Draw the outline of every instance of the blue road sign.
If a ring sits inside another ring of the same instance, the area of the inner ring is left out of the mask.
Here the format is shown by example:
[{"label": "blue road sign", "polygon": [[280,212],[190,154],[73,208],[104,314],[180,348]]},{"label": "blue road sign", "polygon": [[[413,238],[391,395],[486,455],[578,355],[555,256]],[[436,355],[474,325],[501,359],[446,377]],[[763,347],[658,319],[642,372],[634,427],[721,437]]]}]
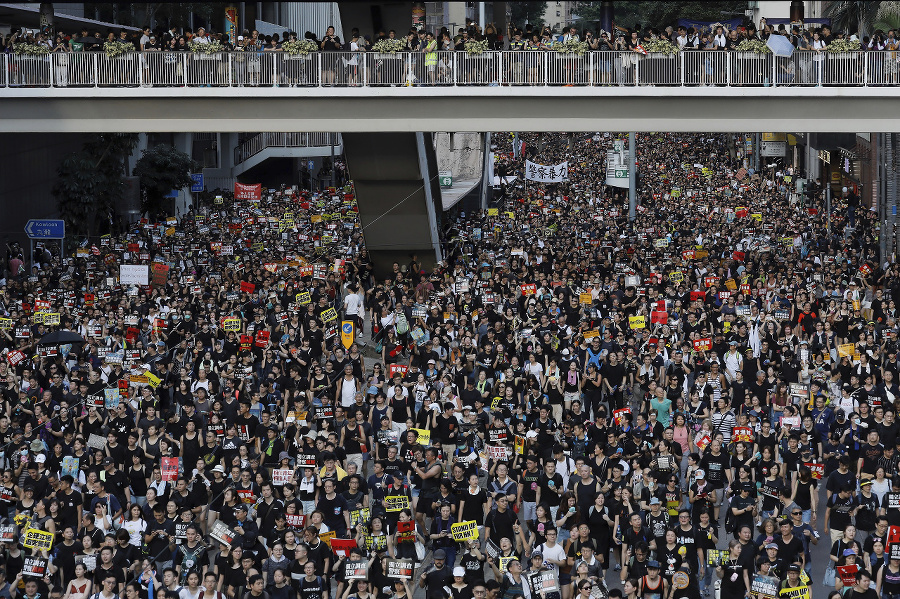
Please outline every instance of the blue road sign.
[{"label": "blue road sign", "polygon": [[309,171],[312,171],[314,168],[314,161],[312,160],[308,160],[307,167]]},{"label": "blue road sign", "polygon": [[204,191],[204,178],[202,173],[194,173],[190,175],[193,182],[191,186],[191,191],[192,193]]},{"label": "blue road sign", "polygon": [[24,229],[28,237],[32,239],[63,239],[65,236],[65,220],[43,220],[33,219],[28,221]]}]

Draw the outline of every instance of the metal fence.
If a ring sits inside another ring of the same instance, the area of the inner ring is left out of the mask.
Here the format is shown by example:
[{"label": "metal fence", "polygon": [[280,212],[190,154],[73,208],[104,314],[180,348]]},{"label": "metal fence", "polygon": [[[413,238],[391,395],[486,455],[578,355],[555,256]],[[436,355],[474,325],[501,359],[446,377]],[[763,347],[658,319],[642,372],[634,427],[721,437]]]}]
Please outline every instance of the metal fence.
[{"label": "metal fence", "polygon": [[301,147],[325,147],[341,145],[341,138],[339,134],[319,132],[310,133],[302,132],[264,132],[256,135],[234,148],[234,163],[238,164],[257,154],[263,150],[270,147],[286,148]]},{"label": "metal fence", "polygon": [[470,55],[464,52],[410,53],[340,52],[295,56],[280,52],[234,52],[209,55],[159,51],[136,53],[111,58],[100,52],[58,53],[41,56],[0,54],[0,87],[299,87],[440,86],[887,86],[900,85],[900,52],[871,52],[823,53],[796,51],[790,58],[744,52],[688,51],[670,55],[623,52],[590,52],[582,55],[562,54],[550,51],[504,51]]}]

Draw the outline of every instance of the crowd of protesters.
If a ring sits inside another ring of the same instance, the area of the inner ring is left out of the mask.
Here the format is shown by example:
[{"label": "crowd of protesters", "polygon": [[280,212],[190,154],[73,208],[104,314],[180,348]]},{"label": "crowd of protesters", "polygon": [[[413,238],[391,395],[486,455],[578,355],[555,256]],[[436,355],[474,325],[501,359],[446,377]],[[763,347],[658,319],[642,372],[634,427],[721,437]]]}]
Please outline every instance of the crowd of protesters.
[{"label": "crowd of protesters", "polygon": [[[322,51],[366,52],[375,42],[385,39],[403,39],[405,52],[464,51],[468,40],[486,41],[490,50],[527,50],[552,49],[553,44],[573,39],[587,42],[590,50],[598,51],[633,50],[641,44],[660,39],[671,41],[682,49],[697,49],[734,51],[741,42],[747,40],[765,41],[772,35],[785,35],[796,49],[820,52],[834,40],[859,39],[863,50],[897,50],[900,45],[894,30],[877,30],[861,39],[855,34],[832,30],[831,25],[769,24],[762,20],[759,27],[752,23],[734,28],[718,23],[703,27],[681,26],[630,28],[615,26],[609,31],[566,27],[557,32],[548,26],[508,26],[505,34],[494,22],[482,28],[473,22],[455,32],[443,26],[439,31],[427,31],[423,28],[412,28],[407,31],[381,30],[372,34],[360,34],[359,28],[353,28],[349,37],[342,41],[331,27],[320,36],[307,30],[302,39],[314,40]],[[105,41],[125,41],[133,44],[136,50],[187,51],[190,42],[216,40],[229,50],[239,46],[250,49],[267,50],[280,50],[283,42],[298,39],[298,33],[291,31],[262,35],[256,30],[245,29],[231,38],[226,33],[212,33],[205,28],[149,27],[114,30],[91,29],[86,26],[78,32],[57,31],[53,37],[38,31],[16,29],[0,40],[0,50],[12,52],[16,43],[43,45],[54,51],[101,51]]]},{"label": "crowd of protesters", "polygon": [[[838,195],[828,230],[821,186],[802,196],[793,193],[799,173],[786,166],[754,173],[743,167],[742,149],[723,135],[638,134],[639,207],[629,222],[626,194],[601,179],[615,134],[551,135],[495,136],[503,196],[492,210],[462,213],[445,230],[444,260],[428,271],[416,259],[376,273],[363,245],[351,187],[310,194],[287,188],[263,190],[258,201],[214,193],[179,221],[140,222],[121,235],[91,240],[70,258],[43,252],[32,269],[14,254],[0,295],[2,514],[9,525],[0,529],[0,597],[247,599],[411,598],[423,589],[426,599],[698,598],[719,588],[720,596],[807,597],[821,582],[852,599],[895,598],[900,591],[900,498],[897,341],[900,268],[879,258],[876,219],[849,189]],[[546,184],[523,180],[525,159],[544,165],[568,164],[566,181]],[[121,265],[148,265],[148,284],[121,282]],[[811,545],[830,546],[827,569],[812,568]],[[56,329],[76,332],[84,342],[39,342]]]}]

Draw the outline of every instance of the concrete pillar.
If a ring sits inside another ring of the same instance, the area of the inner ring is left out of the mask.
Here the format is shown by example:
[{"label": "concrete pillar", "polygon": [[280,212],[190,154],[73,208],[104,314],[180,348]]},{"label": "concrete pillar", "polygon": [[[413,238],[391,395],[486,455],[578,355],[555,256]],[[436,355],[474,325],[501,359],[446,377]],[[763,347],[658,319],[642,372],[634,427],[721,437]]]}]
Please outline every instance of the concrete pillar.
[{"label": "concrete pillar", "polygon": [[[175,149],[185,153],[189,156],[192,156],[193,133],[174,133],[173,140]],[[176,201],[175,205],[176,209],[176,214],[182,215],[188,211],[193,205],[193,199],[189,185],[181,190],[179,197]]]}]

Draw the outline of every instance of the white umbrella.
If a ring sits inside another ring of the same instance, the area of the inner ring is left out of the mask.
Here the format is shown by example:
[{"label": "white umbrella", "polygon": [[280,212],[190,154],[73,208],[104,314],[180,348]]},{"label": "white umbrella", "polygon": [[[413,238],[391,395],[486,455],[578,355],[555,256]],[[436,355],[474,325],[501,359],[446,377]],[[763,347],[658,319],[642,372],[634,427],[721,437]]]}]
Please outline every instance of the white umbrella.
[{"label": "white umbrella", "polygon": [[780,35],[771,35],[768,39],[766,44],[775,56],[791,57],[795,49],[791,42],[787,37]]}]

